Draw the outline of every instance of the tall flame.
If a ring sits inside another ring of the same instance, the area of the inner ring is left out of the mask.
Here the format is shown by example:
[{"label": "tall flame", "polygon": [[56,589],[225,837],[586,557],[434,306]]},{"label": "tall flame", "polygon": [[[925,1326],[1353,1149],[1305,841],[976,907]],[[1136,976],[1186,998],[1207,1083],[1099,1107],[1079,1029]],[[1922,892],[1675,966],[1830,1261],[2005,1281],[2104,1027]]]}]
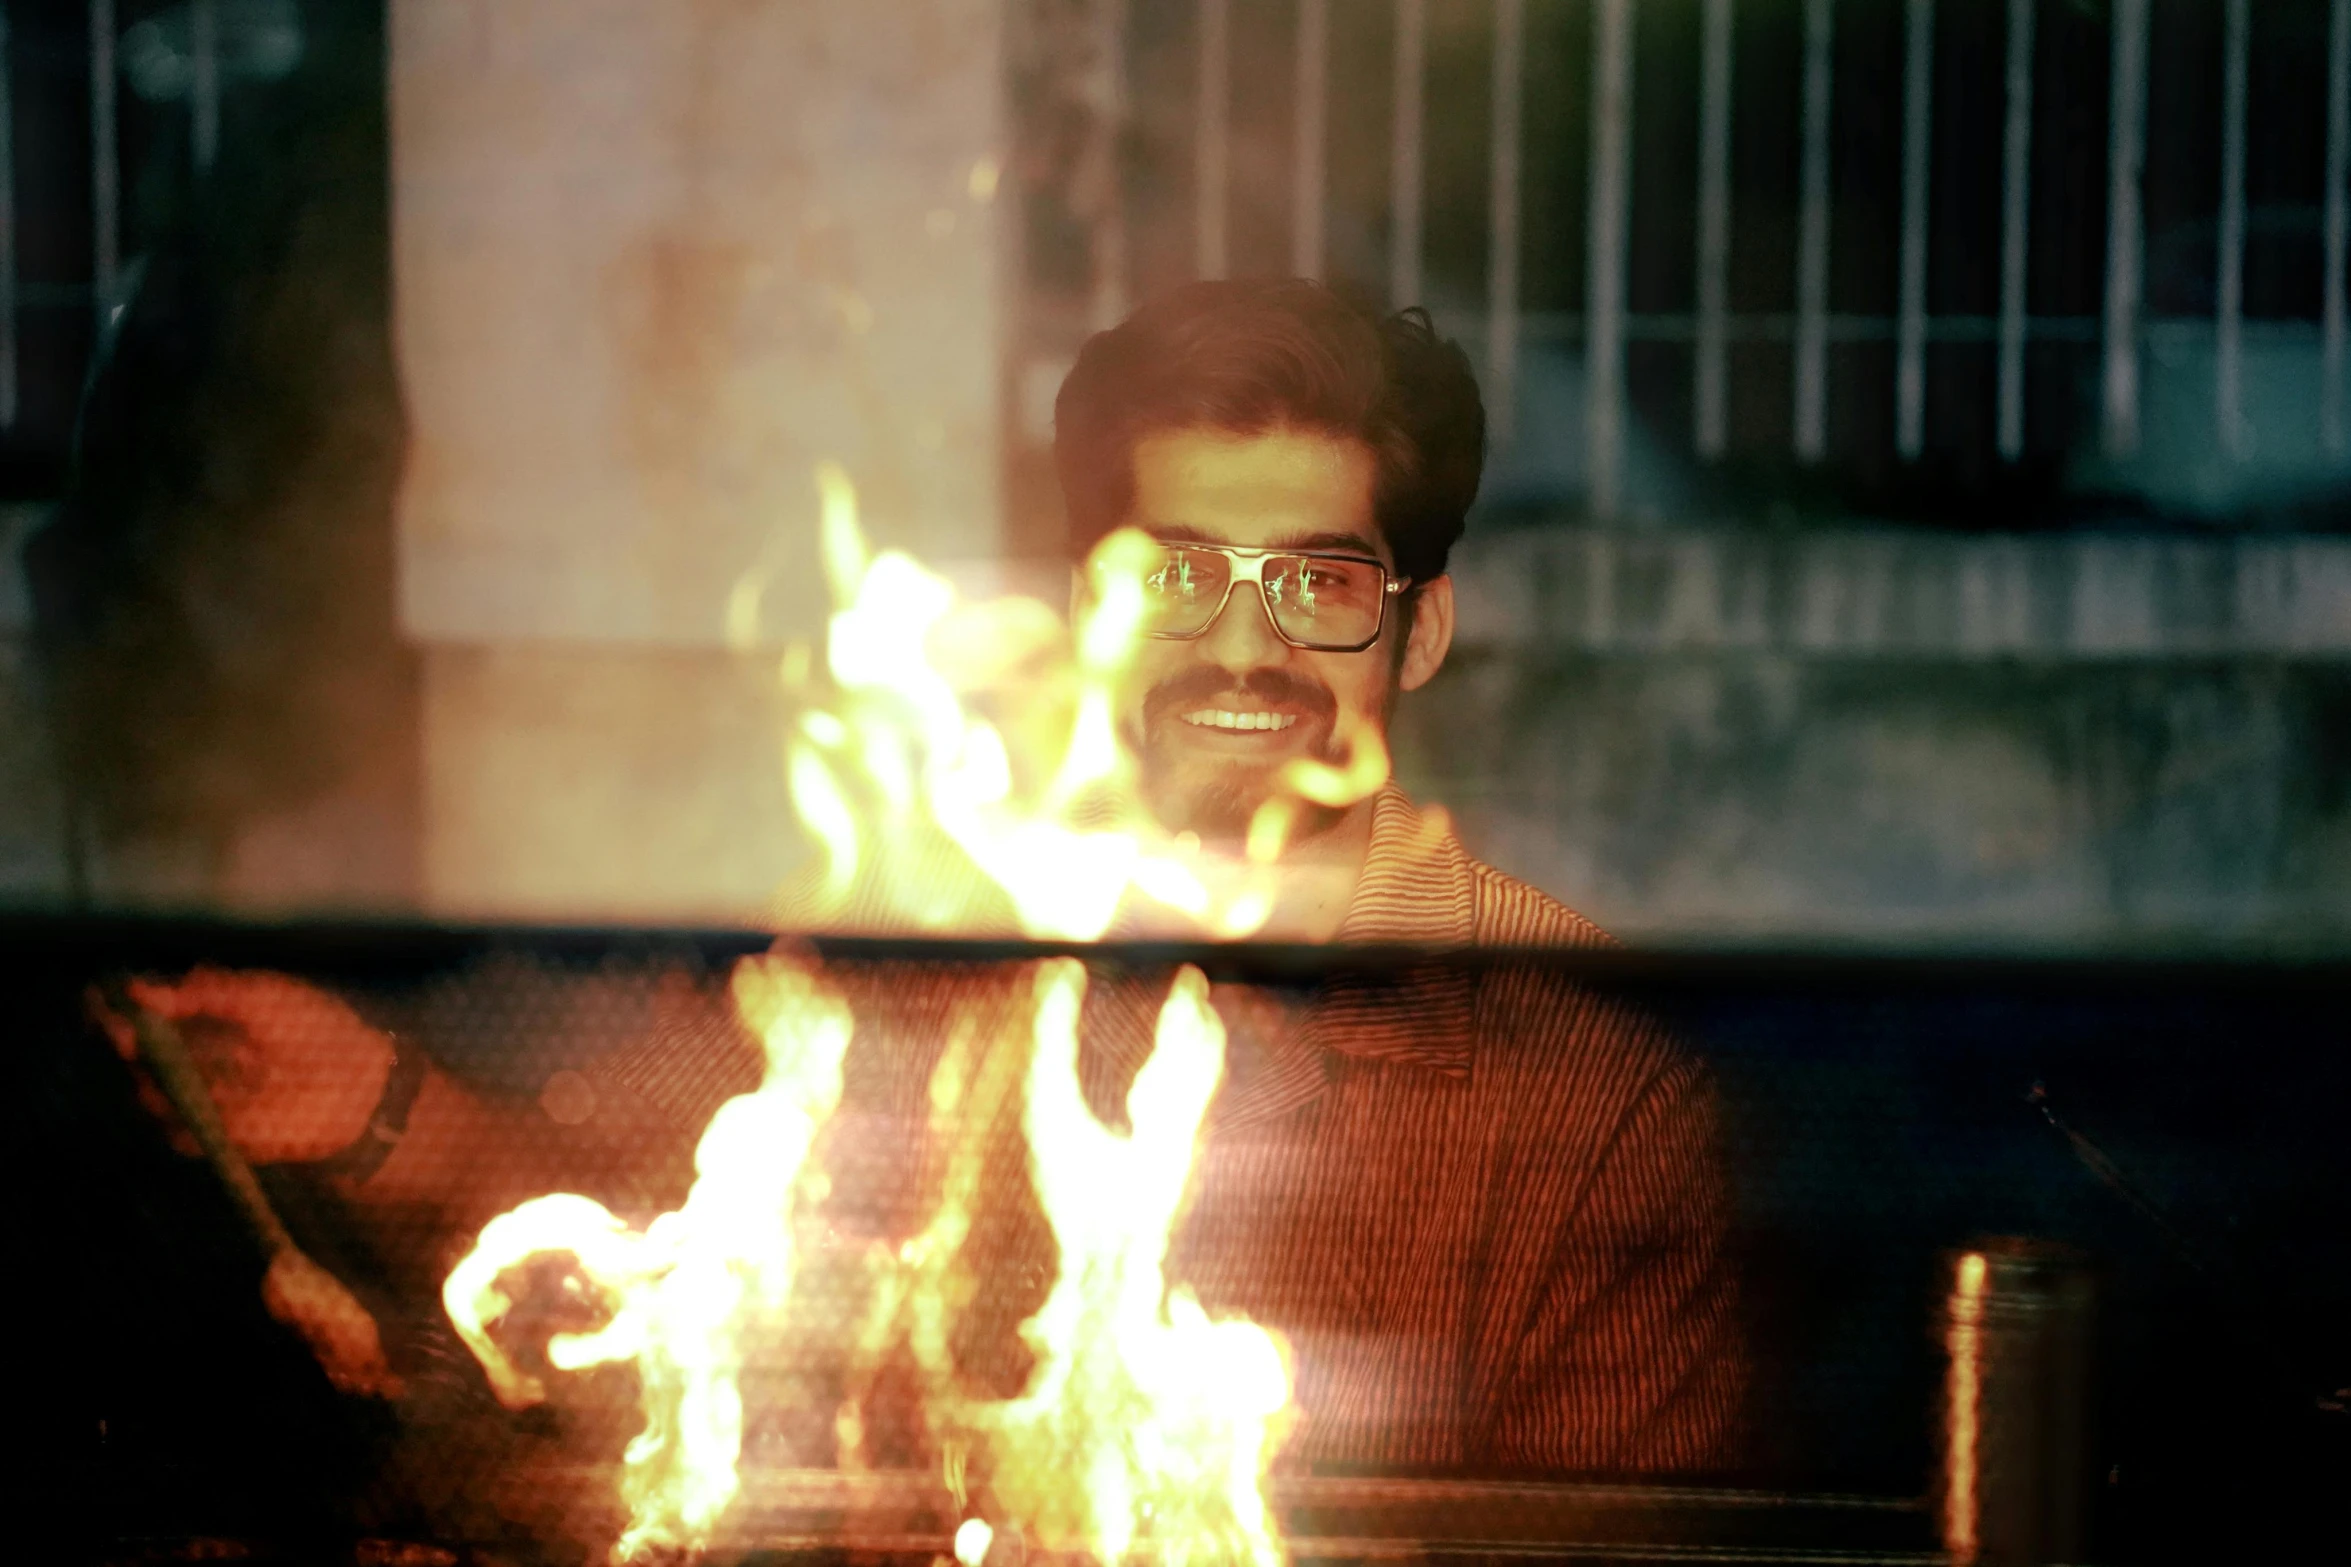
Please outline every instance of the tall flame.
[{"label": "tall flame", "polygon": [[793,1210],[810,1149],[838,1101],[850,1022],[848,1011],[794,964],[772,957],[739,964],[732,983],[736,1006],[761,1035],[767,1062],[762,1085],[720,1107],[696,1149],[696,1180],[684,1205],[635,1231],[587,1196],[557,1194],[535,1199],[491,1221],[443,1285],[444,1307],[508,1407],[523,1407],[547,1396],[543,1381],[519,1368],[489,1330],[513,1305],[502,1276],[537,1255],[568,1252],[610,1313],[602,1328],[553,1336],[545,1348],[548,1362],[562,1371],[630,1360],[638,1367],[645,1426],[626,1450],[621,1490],[632,1516],[612,1555],[619,1562],[661,1546],[700,1548],[737,1492],[744,1409],[737,1377],[753,1332],[777,1319],[794,1275]]},{"label": "tall flame", "polygon": [[1126,1104],[1132,1131],[1123,1136],[1096,1120],[1079,1091],[1077,1027],[1085,975],[1073,959],[1041,967],[1025,1119],[1035,1187],[1061,1250],[1060,1272],[1044,1305],[1021,1330],[1037,1365],[1021,1396],[987,1411],[994,1492],[1031,1540],[1052,1551],[1081,1550],[1106,1564],[1143,1550],[1159,1562],[1228,1561],[1271,1567],[1282,1560],[1260,1492],[1260,1475],[1284,1427],[1291,1387],[1283,1352],[1271,1334],[1244,1319],[1211,1320],[1188,1288],[1168,1286],[1162,1265],[1192,1167],[1202,1121],[1223,1072],[1225,1037],[1198,969],[1183,969],[1160,1013],[1153,1054],[1136,1077]]},{"label": "tall flame", "polygon": [[[782,680],[803,705],[786,743],[786,776],[796,811],[820,849],[814,917],[858,916],[952,932],[987,928],[986,904],[1000,897],[1020,930],[1042,938],[1099,939],[1132,898],[1177,912],[1205,934],[1232,939],[1257,931],[1273,909],[1273,866],[1308,803],[1342,808],[1373,794],[1388,778],[1388,754],[1374,730],[1350,734],[1342,763],[1300,759],[1287,766],[1254,821],[1237,867],[1204,855],[1196,838],[1166,831],[1146,807],[1117,718],[1116,691],[1144,637],[1146,580],[1157,546],[1133,529],[1110,534],[1087,560],[1074,621],[1065,635],[1055,612],[1030,598],[961,604],[952,585],[900,551],[867,552],[847,477],[829,464],[820,469],[823,561],[838,602],[826,638],[831,700],[814,697],[805,650],[785,654]],[[730,636],[745,646],[756,636],[757,581],[747,577],[729,611]],[[980,689],[1001,700],[993,718],[972,700]]]},{"label": "tall flame", "polygon": [[[1160,1012],[1154,1049],[1129,1094],[1127,1134],[1106,1127],[1085,1107],[1076,1066],[1083,968],[1065,959],[1038,969],[1023,1049],[992,1049],[976,1016],[960,1024],[931,1083],[934,1135],[950,1156],[926,1226],[872,1269],[865,1320],[790,1329],[847,1333],[857,1366],[875,1367],[903,1343],[925,1375],[927,1407],[959,1496],[964,1457],[976,1451],[1002,1521],[1045,1549],[1085,1553],[1100,1562],[1230,1560],[1271,1567],[1284,1559],[1258,1488],[1291,1407],[1288,1369],[1279,1342],[1248,1320],[1215,1320],[1163,1271],[1208,1109],[1223,1072],[1225,1038],[1198,970],[1182,971]],[[901,552],[868,550],[846,474],[822,467],[822,562],[834,596],[821,683],[808,647],[787,649],[778,672],[797,709],[783,751],[793,806],[820,851],[813,903],[793,917],[969,933],[1011,925],[1034,936],[1095,940],[1137,901],[1177,912],[1214,937],[1251,935],[1272,913],[1278,860],[1309,807],[1345,808],[1383,785],[1389,761],[1376,732],[1350,736],[1340,760],[1292,762],[1255,818],[1238,859],[1213,856],[1151,816],[1118,722],[1118,695],[1144,635],[1152,540],[1116,532],[1088,560],[1072,625],[1034,599],[962,605],[948,582]],[[734,999],[764,1040],[768,1067],[760,1089],[723,1105],[703,1137],[687,1203],[638,1231],[582,1195],[542,1196],[491,1222],[443,1288],[450,1316],[509,1406],[543,1399],[545,1385],[511,1358],[491,1330],[514,1306],[504,1277],[534,1255],[569,1253],[608,1314],[601,1328],[550,1338],[545,1357],[558,1370],[633,1360],[640,1376],[646,1426],[628,1447],[621,1486],[632,1516],[613,1558],[708,1544],[737,1487],[744,1418],[739,1371],[758,1333],[776,1332],[794,1273],[793,1207],[816,1178],[809,1154],[839,1098],[850,1016],[800,968],[770,959],[738,968]],[[1058,1245],[1061,1268],[1041,1308],[1021,1329],[1034,1369],[1017,1397],[980,1401],[955,1387],[949,1346],[972,1280],[955,1272],[981,1203],[992,1128],[1021,1092],[1029,1178]],[[740,582],[726,610],[730,643],[752,648],[771,564]],[[861,1429],[854,1400],[839,1418],[845,1458],[857,1459]],[[958,1532],[958,1560],[987,1554],[985,1526]]]}]

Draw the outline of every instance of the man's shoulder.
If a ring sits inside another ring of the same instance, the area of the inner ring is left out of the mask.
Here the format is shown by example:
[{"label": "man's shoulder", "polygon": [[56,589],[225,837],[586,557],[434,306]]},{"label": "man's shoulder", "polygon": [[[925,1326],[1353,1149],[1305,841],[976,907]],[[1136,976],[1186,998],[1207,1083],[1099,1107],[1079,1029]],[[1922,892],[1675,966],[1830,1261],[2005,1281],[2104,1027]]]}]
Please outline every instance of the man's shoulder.
[{"label": "man's shoulder", "polygon": [[[1479,991],[1479,1051],[1508,1093],[1525,1094],[1538,1082],[1551,1090],[1533,1096],[1574,1119],[1611,1119],[1653,1092],[1679,1093],[1689,1087],[1696,1065],[1661,1019],[1648,1007],[1608,985],[1592,983],[1579,974],[1534,959],[1488,968]],[[1553,897],[1483,862],[1471,858],[1469,864],[1478,943],[1486,948],[1565,949],[1614,947],[1617,943],[1601,927]]]},{"label": "man's shoulder", "polygon": [[1546,893],[1474,857],[1467,857],[1474,913],[1475,939],[1481,947],[1604,947],[1616,944],[1598,925]]}]

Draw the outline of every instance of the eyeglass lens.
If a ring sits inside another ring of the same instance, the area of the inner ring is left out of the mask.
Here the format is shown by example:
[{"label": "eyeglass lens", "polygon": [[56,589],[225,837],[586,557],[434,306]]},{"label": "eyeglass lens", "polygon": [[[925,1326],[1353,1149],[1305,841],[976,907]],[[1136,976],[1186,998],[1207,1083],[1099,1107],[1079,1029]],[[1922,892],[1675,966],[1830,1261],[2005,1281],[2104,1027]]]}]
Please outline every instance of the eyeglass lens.
[{"label": "eyeglass lens", "polygon": [[[1371,640],[1379,629],[1385,595],[1385,574],[1377,564],[1314,556],[1274,555],[1263,558],[1261,582],[1265,607],[1283,636],[1311,648],[1338,649],[1357,647]],[[1226,600],[1234,561],[1215,550],[1170,547],[1146,579],[1147,629],[1161,636],[1188,637],[1204,633]]]}]

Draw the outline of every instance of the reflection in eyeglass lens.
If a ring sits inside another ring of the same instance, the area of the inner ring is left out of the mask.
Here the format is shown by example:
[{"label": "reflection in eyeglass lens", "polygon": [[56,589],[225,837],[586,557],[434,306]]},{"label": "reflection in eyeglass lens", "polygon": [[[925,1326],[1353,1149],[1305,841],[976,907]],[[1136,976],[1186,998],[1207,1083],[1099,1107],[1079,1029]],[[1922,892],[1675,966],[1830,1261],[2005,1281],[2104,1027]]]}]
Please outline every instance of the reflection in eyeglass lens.
[{"label": "reflection in eyeglass lens", "polygon": [[[1385,580],[1377,565],[1334,558],[1277,555],[1263,558],[1259,581],[1267,610],[1284,636],[1313,648],[1355,647],[1373,638],[1379,627]],[[1204,633],[1226,602],[1234,567],[1229,558],[1214,550],[1170,548],[1145,580],[1149,598],[1149,629],[1158,635],[1186,637]]]},{"label": "reflection in eyeglass lens", "polygon": [[1382,574],[1375,566],[1341,560],[1298,557],[1267,560],[1264,577],[1266,598],[1280,629],[1298,640],[1318,645],[1351,646],[1374,636],[1379,623]]}]

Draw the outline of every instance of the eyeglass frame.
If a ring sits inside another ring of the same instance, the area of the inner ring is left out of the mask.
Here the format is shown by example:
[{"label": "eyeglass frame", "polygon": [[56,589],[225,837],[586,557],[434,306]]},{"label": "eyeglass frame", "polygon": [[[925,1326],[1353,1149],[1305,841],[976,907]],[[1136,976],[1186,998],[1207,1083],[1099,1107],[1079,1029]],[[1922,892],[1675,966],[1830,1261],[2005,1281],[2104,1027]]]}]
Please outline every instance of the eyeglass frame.
[{"label": "eyeglass frame", "polygon": [[[1245,581],[1255,586],[1269,626],[1286,645],[1305,651],[1350,654],[1370,650],[1384,633],[1388,603],[1414,585],[1414,579],[1397,574],[1375,557],[1335,551],[1239,547],[1194,540],[1156,539],[1152,541],[1167,550],[1200,550],[1224,555],[1232,564],[1222,596],[1197,631],[1185,632],[1147,630],[1144,635],[1161,640],[1197,640],[1212,631],[1228,609],[1234,588]],[[1323,560],[1370,566],[1381,573],[1383,583],[1377,620],[1369,636],[1354,645],[1321,646],[1298,639],[1284,630],[1264,589],[1263,574],[1265,561],[1272,557],[1312,561]]]}]

